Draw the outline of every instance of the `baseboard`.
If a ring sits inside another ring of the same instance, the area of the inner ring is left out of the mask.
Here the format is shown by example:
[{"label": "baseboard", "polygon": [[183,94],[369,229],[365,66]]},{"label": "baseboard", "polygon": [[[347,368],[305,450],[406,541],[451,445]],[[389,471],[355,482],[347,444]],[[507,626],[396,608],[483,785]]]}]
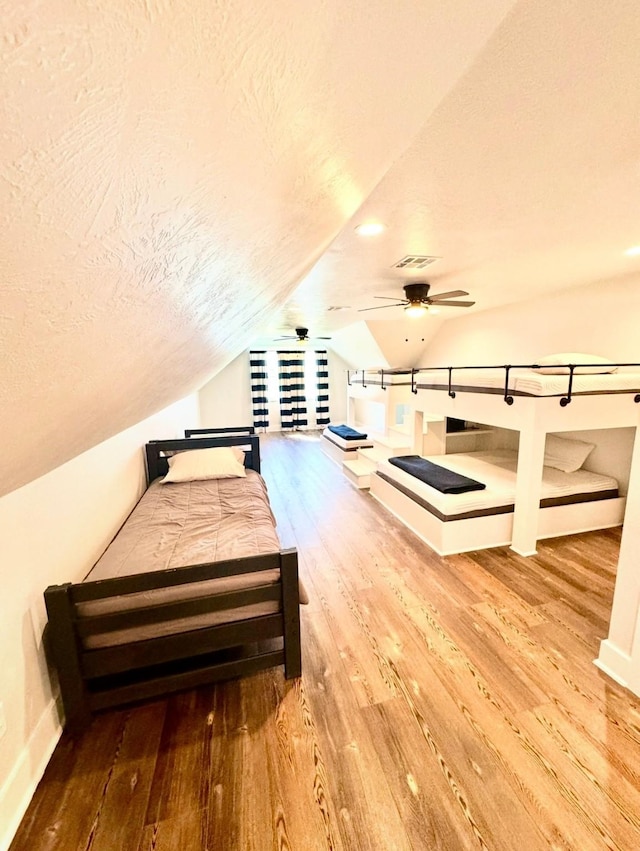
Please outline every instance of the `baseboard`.
[{"label": "baseboard", "polygon": [[600,652],[598,657],[593,663],[603,672],[620,685],[629,689],[631,658],[625,653],[618,648],[607,639],[600,642]]},{"label": "baseboard", "polygon": [[55,700],[52,698],[43,713],[0,791],[0,851],[7,851],[17,830],[62,733]]}]

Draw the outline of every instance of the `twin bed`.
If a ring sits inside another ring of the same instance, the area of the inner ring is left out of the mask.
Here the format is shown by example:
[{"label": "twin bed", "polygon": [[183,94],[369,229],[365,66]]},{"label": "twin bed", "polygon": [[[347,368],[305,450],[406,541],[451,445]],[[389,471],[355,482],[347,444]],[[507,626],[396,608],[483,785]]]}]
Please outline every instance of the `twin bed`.
[{"label": "twin bed", "polygon": [[297,553],[292,549],[281,550],[260,466],[259,441],[251,429],[224,429],[222,434],[148,443],[145,448],[148,487],[122,528],[83,582],[50,587],[45,590],[50,648],[59,679],[67,726],[72,729],[81,728],[99,710],[283,664],[287,679],[301,675],[299,602],[305,591],[299,587]]},{"label": "twin bed", "polygon": [[[493,450],[430,457],[426,460],[485,484],[485,488],[464,493],[443,493],[393,465],[388,460],[380,462],[371,482],[371,493],[442,556],[493,546],[509,545],[512,539],[517,479],[517,452],[505,450]],[[617,481],[613,478],[581,469],[570,472],[564,472],[549,466],[543,466],[539,506],[538,539],[621,524],[624,511],[624,500],[619,494]]]},{"label": "twin bed", "polygon": [[374,444],[367,434],[357,432],[349,427],[328,425],[324,429],[321,436],[321,447],[326,454],[340,465],[349,460],[355,460],[358,455],[358,450],[372,448]]},{"label": "twin bed", "polygon": [[[537,539],[621,525],[624,518],[625,501],[612,477],[593,475],[579,465],[569,474],[548,467],[545,458],[547,437],[565,432],[635,427],[640,424],[640,373],[627,370],[640,364],[613,364],[592,356],[563,354],[549,357],[550,363],[518,366],[454,367],[349,373],[350,391],[360,399],[375,385],[389,391],[385,395],[407,403],[418,413],[459,419],[520,433],[518,452],[472,453],[431,457],[431,461],[459,471],[487,484],[483,491],[446,497],[385,462],[379,464],[377,473],[371,476],[371,494],[442,555],[507,544],[523,556],[535,553]],[[630,474],[640,476],[640,469]]]}]

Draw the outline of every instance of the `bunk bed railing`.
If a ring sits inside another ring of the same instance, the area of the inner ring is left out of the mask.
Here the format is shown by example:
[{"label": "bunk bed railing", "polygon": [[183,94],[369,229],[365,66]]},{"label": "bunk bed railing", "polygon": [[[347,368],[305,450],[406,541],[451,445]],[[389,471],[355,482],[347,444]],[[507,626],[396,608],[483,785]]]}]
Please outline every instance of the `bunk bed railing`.
[{"label": "bunk bed railing", "polygon": [[[509,380],[512,369],[525,369],[540,370],[540,364],[533,364],[508,364],[472,365],[411,368],[400,368],[369,370],[363,369],[355,370],[347,369],[347,382],[349,386],[360,385],[364,388],[375,386],[385,390],[390,386],[410,386],[412,394],[417,394],[420,388],[418,380],[420,373],[447,372],[448,381],[446,385],[430,387],[421,389],[446,389],[450,398],[454,399],[456,395],[453,377],[454,372],[469,370],[504,370],[503,401],[508,405],[514,405],[514,396],[509,387]],[[571,403],[573,397],[574,375],[576,369],[600,368],[602,363],[566,364],[568,371],[566,393],[560,397],[559,404],[564,407]],[[496,388],[468,386],[464,391],[478,393],[496,393]],[[640,363],[616,363],[608,365],[613,369],[624,368],[640,368]],[[598,395],[610,392],[602,389],[592,391],[582,391],[580,395]],[[636,404],[640,403],[640,393],[633,390],[621,391],[635,394],[633,400]]]}]

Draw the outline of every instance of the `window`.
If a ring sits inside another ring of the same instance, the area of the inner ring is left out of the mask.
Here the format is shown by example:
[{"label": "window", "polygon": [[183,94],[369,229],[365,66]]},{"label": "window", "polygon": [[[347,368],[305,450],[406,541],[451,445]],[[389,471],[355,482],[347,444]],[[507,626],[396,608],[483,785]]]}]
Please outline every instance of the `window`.
[{"label": "window", "polygon": [[[304,352],[304,382],[305,388],[304,393],[309,407],[311,408],[315,406],[317,398],[317,383],[316,379],[317,365],[317,359],[315,351],[308,350]],[[277,351],[266,351],[267,386],[268,388],[268,398],[269,402],[278,402],[280,397],[279,390],[279,377],[278,356]]]}]

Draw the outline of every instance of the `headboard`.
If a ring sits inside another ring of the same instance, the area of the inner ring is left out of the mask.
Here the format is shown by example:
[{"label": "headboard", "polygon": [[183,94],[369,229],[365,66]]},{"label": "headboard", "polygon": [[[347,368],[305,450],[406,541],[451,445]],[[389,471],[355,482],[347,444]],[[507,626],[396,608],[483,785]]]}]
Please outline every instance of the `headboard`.
[{"label": "headboard", "polygon": [[197,435],[203,436],[208,435],[212,436],[226,434],[238,434],[251,435],[255,433],[255,429],[254,426],[241,426],[237,427],[204,428],[198,429],[185,429],[185,437],[188,438]]},{"label": "headboard", "polygon": [[260,473],[260,459],[259,436],[252,434],[247,435],[228,434],[215,437],[189,438],[151,441],[145,445],[147,485],[157,478],[166,475],[168,471],[168,457],[176,453],[190,450],[226,446],[237,446],[245,450],[245,466]]}]

